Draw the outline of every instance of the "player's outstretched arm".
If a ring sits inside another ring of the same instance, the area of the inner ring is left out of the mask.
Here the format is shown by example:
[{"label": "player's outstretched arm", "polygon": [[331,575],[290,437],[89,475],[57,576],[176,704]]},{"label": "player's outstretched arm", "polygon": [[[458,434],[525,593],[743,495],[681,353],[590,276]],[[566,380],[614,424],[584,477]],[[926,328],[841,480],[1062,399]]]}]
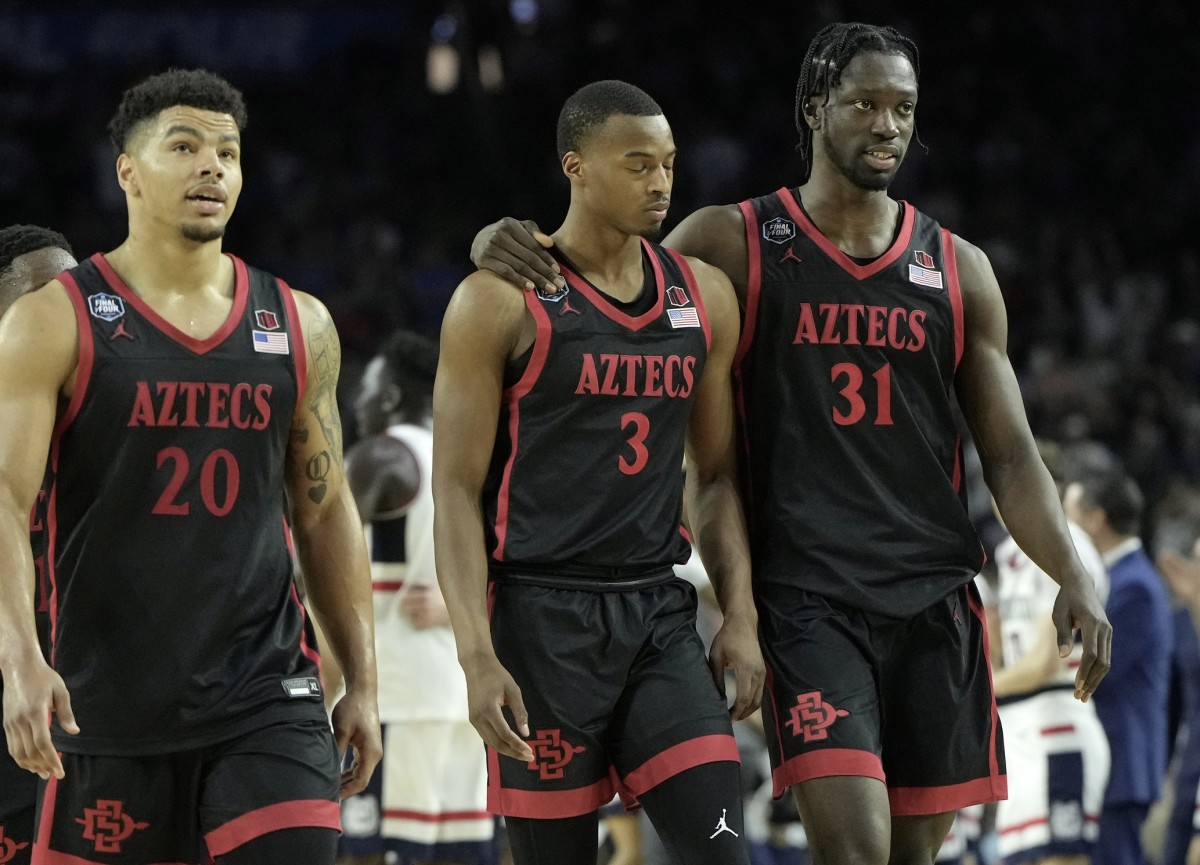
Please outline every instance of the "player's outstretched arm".
[{"label": "player's outstretched arm", "polygon": [[340,751],[353,746],[354,761],[342,778],[341,796],[348,797],[364,790],[381,756],[374,639],[374,623],[369,564],[361,522],[343,468],[343,438],[336,391],[341,362],[340,340],[328,311],[317,299],[296,291],[295,296],[303,330],[308,363],[308,377],[294,415],[287,458],[288,495],[295,546],[309,602],[343,674],[347,693],[333,709],[332,720]]},{"label": "player's outstretched arm", "polygon": [[497,276],[481,271],[467,278],[454,293],[443,320],[433,404],[433,471],[435,555],[437,575],[455,636],[459,658],[467,679],[470,720],[485,742],[499,753],[527,762],[534,758],[531,749],[506,722],[501,706],[509,706],[522,736],[529,737],[528,719],[519,687],[499,661],[493,648],[486,600],[487,562],[481,496],[494,448],[506,361],[532,340],[532,323],[521,294],[506,289]]},{"label": "player's outstretched arm", "polygon": [[61,284],[56,281],[16,302],[0,321],[0,672],[4,680],[4,726],[9,752],[20,767],[44,777],[63,777],[62,765],[49,734],[48,718],[55,712],[64,731],[78,733],[65,683],[45,662],[38,642],[34,621],[34,565],[29,538],[30,515],[42,481],[59,401],[78,361],[77,330],[72,304]]},{"label": "player's outstretched arm", "polygon": [[1075,697],[1087,701],[1111,666],[1112,631],[1092,579],[1079,560],[1067,526],[1055,486],[1037,450],[1024,409],[1018,384],[1007,354],[1007,320],[1002,295],[988,259],[980,249],[955,237],[954,243],[964,307],[964,349],[956,380],[957,393],[979,453],[985,477],[1003,520],[1019,547],[1061,587],[1053,615],[1060,655],[1070,654],[1076,629],[1082,633],[1084,654],[1076,679]]},{"label": "player's outstretched arm", "polygon": [[539,230],[532,220],[519,221],[511,217],[505,217],[481,229],[472,242],[471,259],[478,268],[490,271],[519,288],[531,290],[539,286],[552,294],[565,285],[565,281],[554,258],[544,250],[554,245],[552,238]]},{"label": "player's outstretched arm", "polygon": [[698,258],[722,271],[730,280],[738,297],[744,300],[749,274],[749,260],[744,217],[738,205],[714,205],[701,208],[683,219],[663,240],[662,244],[685,255]]},{"label": "player's outstretched arm", "polygon": [[723,693],[725,670],[730,667],[736,675],[737,696],[731,712],[736,721],[753,714],[761,701],[765,669],[757,637],[757,616],[751,593],[750,557],[744,515],[738,489],[735,422],[731,370],[739,334],[737,302],[729,279],[720,271],[693,258],[691,263],[712,326],[712,345],[696,394],[687,435],[687,484],[685,494],[690,527],[723,614],[723,622],[710,648],[710,664],[716,684]]}]

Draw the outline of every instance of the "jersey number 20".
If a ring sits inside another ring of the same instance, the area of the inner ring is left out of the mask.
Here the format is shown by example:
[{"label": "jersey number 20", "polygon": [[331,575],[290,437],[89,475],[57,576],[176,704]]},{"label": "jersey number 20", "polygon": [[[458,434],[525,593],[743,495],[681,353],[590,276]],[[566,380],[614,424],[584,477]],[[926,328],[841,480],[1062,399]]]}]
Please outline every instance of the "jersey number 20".
[{"label": "jersey number 20", "polygon": [[[232,452],[220,447],[208,454],[201,467],[199,478],[200,498],[207,510],[214,516],[223,517],[230,513],[236,501],[240,484],[240,473],[237,461]],[[159,451],[156,463],[161,470],[168,461],[172,464],[172,475],[152,510],[154,514],[172,516],[188,516],[191,502],[186,500],[180,501],[183,486],[189,474],[190,462],[187,452],[175,445]],[[224,493],[218,497],[217,488],[217,465],[224,467]]]}]

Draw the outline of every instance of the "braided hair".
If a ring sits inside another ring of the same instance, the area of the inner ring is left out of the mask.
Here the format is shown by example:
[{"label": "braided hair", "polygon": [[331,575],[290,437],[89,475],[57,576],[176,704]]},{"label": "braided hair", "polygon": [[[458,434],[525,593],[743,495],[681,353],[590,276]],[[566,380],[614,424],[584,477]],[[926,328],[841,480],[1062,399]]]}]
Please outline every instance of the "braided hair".
[{"label": "braided hair", "polygon": [[842,73],[855,55],[865,52],[902,55],[909,60],[918,81],[920,71],[918,50],[915,43],[890,26],[879,26],[856,22],[838,22],[826,26],[818,32],[808,46],[796,88],[794,112],[794,122],[802,140],[797,147],[805,159],[809,174],[812,166],[812,130],[804,119],[804,109],[809,98],[818,95],[828,96],[830,90],[840,84]]}]

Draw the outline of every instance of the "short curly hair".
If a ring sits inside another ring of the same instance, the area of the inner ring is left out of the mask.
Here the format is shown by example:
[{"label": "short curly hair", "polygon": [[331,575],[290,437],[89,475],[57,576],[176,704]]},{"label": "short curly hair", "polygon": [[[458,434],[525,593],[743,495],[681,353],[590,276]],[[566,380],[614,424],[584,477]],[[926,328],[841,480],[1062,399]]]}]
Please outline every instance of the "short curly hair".
[{"label": "short curly hair", "polygon": [[614,115],[653,116],[664,114],[659,104],[640,88],[626,82],[617,80],[602,80],[582,87],[566,100],[561,110],[557,127],[557,148],[560,159],[568,152],[579,150],[584,140],[598,127]]},{"label": "short curly hair", "polygon": [[59,248],[74,257],[74,251],[65,237],[60,233],[44,227],[28,224],[17,224],[0,229],[0,278],[7,272],[16,258],[31,252],[46,248]]},{"label": "short curly hair", "polygon": [[203,69],[188,70],[172,68],[167,71],[150,77],[125,91],[118,108],[107,127],[116,154],[126,152],[130,138],[140,125],[156,117],[165,109],[179,105],[228,114],[232,116],[239,130],[245,130],[248,120],[243,94],[221,76]]}]

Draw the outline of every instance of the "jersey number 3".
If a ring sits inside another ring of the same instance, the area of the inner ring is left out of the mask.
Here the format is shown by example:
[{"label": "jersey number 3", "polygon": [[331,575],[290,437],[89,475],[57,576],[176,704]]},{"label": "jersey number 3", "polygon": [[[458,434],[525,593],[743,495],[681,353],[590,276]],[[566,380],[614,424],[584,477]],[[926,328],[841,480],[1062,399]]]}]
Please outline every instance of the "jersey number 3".
[{"label": "jersey number 3", "polygon": [[[845,426],[858,424],[867,415],[867,405],[862,392],[865,377],[862,368],[855,363],[843,362],[833,366],[831,370],[831,380],[836,387],[843,379],[846,384],[840,388],[839,393],[846,401],[849,410],[844,412],[836,404],[832,410],[833,419],[838,425]],[[891,369],[888,363],[871,374],[875,381],[876,408],[873,425],[893,425],[891,410]]]},{"label": "jersey number 3", "polygon": [[634,429],[625,443],[633,450],[634,459],[631,463],[624,454],[620,455],[618,462],[620,471],[626,475],[636,475],[644,469],[647,463],[649,455],[645,443],[650,427],[650,420],[641,412],[627,412],[621,418],[622,432],[632,425]]},{"label": "jersey number 3", "polygon": [[[236,459],[230,451],[220,448],[211,452],[202,463],[199,478],[200,498],[206,508],[213,516],[224,517],[230,513],[236,501],[240,484],[240,470]],[[171,476],[152,510],[153,514],[171,516],[187,516],[190,511],[190,501],[179,501],[190,470],[190,461],[187,452],[175,445],[159,451],[156,463],[158,468],[162,470],[167,463],[171,463]],[[217,488],[217,470],[219,464],[224,470],[224,493],[218,497]]]}]

